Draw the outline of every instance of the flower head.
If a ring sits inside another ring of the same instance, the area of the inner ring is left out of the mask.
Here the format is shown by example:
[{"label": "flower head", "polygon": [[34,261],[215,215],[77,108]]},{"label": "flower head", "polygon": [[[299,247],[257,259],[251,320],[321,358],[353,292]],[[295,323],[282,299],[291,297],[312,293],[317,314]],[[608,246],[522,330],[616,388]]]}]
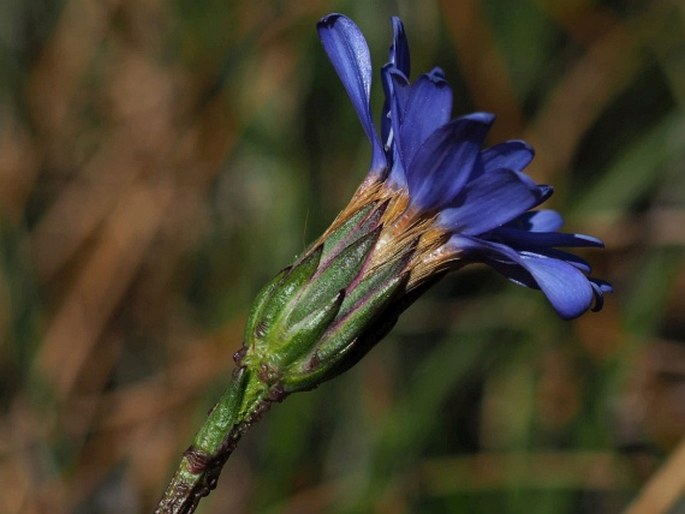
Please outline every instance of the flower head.
[{"label": "flower head", "polygon": [[408,45],[401,20],[393,18],[394,37],[388,62],[380,71],[386,99],[382,114],[380,139],[375,129],[370,106],[371,67],[368,46],[359,28],[348,17],[333,13],[319,21],[318,30],[324,47],[350,98],[372,146],[372,162],[368,177],[356,195],[366,202],[366,190],[373,189],[373,195],[387,196],[396,208],[389,209],[382,221],[384,227],[381,242],[403,244],[407,233],[419,238],[411,264],[410,289],[440,271],[457,268],[474,261],[485,262],[517,283],[542,290],[558,313],[565,319],[577,317],[591,307],[601,308],[603,293],[612,290],[605,282],[587,277],[591,267],[581,259],[557,248],[563,247],[602,246],[602,242],[592,236],[559,233],[563,220],[559,214],[550,210],[531,211],[552,195],[551,187],[534,183],[523,171],[533,158],[534,150],[523,141],[508,141],[483,149],[484,140],[494,120],[494,114],[479,112],[451,119],[452,91],[439,67],[423,74],[413,84],[409,80],[410,62]]},{"label": "flower head", "polygon": [[370,102],[372,67],[367,43],[356,24],[341,14],[332,14],[319,21],[318,29],[323,45],[348,94],[373,149],[369,173],[348,204],[321,237],[290,266],[286,267],[258,294],[247,321],[243,348],[235,354],[235,377],[192,443],[157,510],[190,512],[216,484],[218,474],[242,434],[273,403],[292,393],[313,388],[351,367],[390,330],[403,310],[446,273],[475,261],[484,262],[517,283],[542,290],[561,317],[574,318],[590,308],[601,308],[602,294],[611,290],[610,285],[587,276],[591,269],[583,260],[558,248],[603,245],[591,236],[561,233],[562,217],[552,210],[532,210],[551,196],[551,187],[538,185],[522,172],[533,158],[533,149],[522,141],[508,141],[483,150],[483,143],[495,116],[478,112],[451,120],[452,92],[439,67],[411,82],[409,49],[401,20],[393,18],[394,36],[388,63],[380,70],[385,97],[379,133],[372,119]]},{"label": "flower head", "polygon": [[330,14],[317,24],[321,41],[348,94],[372,147],[370,171],[350,202],[321,237],[291,266],[282,271],[259,295],[247,324],[244,351],[238,356],[241,365],[252,369],[273,395],[314,387],[348,368],[385,335],[406,307],[443,274],[473,262],[484,262],[518,284],[541,290],[562,318],[575,318],[590,308],[601,308],[603,293],[612,290],[607,283],[586,276],[591,270],[585,261],[558,248],[602,245],[601,241],[591,236],[561,233],[562,217],[553,210],[532,210],[551,196],[552,188],[534,183],[523,171],[533,158],[533,149],[523,141],[508,141],[483,149],[483,143],[495,116],[482,112],[451,119],[452,91],[439,67],[411,82],[409,49],[401,20],[393,18],[394,36],[388,63],[380,70],[385,97],[379,134],[372,118],[370,102],[372,69],[368,45],[356,24],[342,14]]}]

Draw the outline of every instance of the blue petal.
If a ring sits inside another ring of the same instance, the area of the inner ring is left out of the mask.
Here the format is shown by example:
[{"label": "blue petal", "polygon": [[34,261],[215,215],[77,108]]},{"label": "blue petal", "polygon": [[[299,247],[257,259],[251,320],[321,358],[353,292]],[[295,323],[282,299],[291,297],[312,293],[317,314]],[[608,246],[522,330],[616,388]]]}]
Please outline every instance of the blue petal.
[{"label": "blue petal", "polygon": [[565,319],[575,318],[587,310],[594,301],[594,291],[588,280],[582,272],[565,262],[550,258],[527,256],[522,256],[521,264],[533,277],[540,288],[545,294],[557,312]]},{"label": "blue petal", "polygon": [[527,183],[521,180],[520,174],[507,169],[502,169],[489,172],[469,182],[454,203],[462,202],[458,206],[445,209],[439,215],[438,222],[456,233],[467,235],[482,234],[511,220],[527,210],[539,200],[536,191],[531,189]]},{"label": "blue petal", "polygon": [[392,123],[392,128],[395,133],[399,133],[401,125],[404,119],[404,115],[408,101],[411,87],[408,77],[403,72],[393,65],[385,65],[382,70],[382,76],[387,97],[390,103],[390,119]]},{"label": "blue petal", "polygon": [[575,267],[587,275],[591,272],[591,266],[587,261],[576,255],[571,253],[551,248],[543,249],[526,250],[526,252],[533,253],[561,260]]},{"label": "blue petal", "polygon": [[492,169],[506,168],[516,171],[521,171],[533,160],[534,154],[534,149],[524,141],[516,140],[510,140],[490,147],[482,151],[481,156],[485,170]]},{"label": "blue petal", "polygon": [[532,232],[505,227],[499,227],[491,232],[487,238],[495,238],[510,246],[525,247],[603,247],[603,242],[599,239],[592,236],[581,234],[571,234],[555,232]]},{"label": "blue petal", "polygon": [[391,155],[391,170],[389,176],[389,183],[400,188],[406,188],[407,184],[406,178],[405,165],[400,156],[399,146],[397,141],[410,88],[409,82],[405,74],[392,64],[388,64],[382,68],[381,74],[387,102],[390,106],[390,110],[383,115],[384,126],[382,130],[387,153]]},{"label": "blue petal", "polygon": [[557,211],[546,209],[527,212],[518,217],[505,225],[505,227],[522,230],[526,230],[532,232],[545,232],[558,231],[563,225],[563,217]]},{"label": "blue petal", "polygon": [[392,124],[390,112],[391,100],[393,96],[393,87],[388,68],[393,67],[391,64],[386,64],[381,70],[381,82],[383,89],[385,99],[381,114],[380,123],[381,143],[384,148],[384,152],[388,160],[388,166],[392,166],[392,153],[391,148],[393,143]]},{"label": "blue petal", "polygon": [[[591,303],[585,308],[584,299],[573,309],[567,309],[557,310],[564,318],[569,319],[575,318],[589,308],[593,311],[598,311],[602,309],[604,300],[603,295],[612,292],[613,288],[607,283],[593,278],[588,277],[587,280],[592,290],[593,297]],[[499,262],[490,262],[489,264],[496,270],[501,273],[514,283],[536,289],[540,289],[535,279],[526,269],[519,265]],[[564,310],[572,311],[564,313]]]},{"label": "blue petal", "polygon": [[418,150],[407,171],[408,188],[413,207],[425,210],[440,209],[453,201],[470,178],[473,164],[479,152],[480,147],[493,119],[491,115],[477,113],[456,119],[435,130]]},{"label": "blue petal", "polygon": [[[390,48],[389,57],[389,61],[384,68],[393,68],[403,74],[407,80],[410,75],[410,55],[408,43],[402,22],[398,17],[392,17],[393,31],[393,42]],[[381,75],[383,79],[383,86],[385,93],[385,99],[381,117],[381,140],[384,145],[388,146],[391,127],[389,112],[391,108],[391,101],[393,88],[391,80],[387,80],[386,71],[382,70]]]},{"label": "blue petal", "polygon": [[466,251],[478,260],[484,261],[513,280],[524,285],[536,287],[542,290],[552,305],[562,318],[567,319],[575,318],[590,308],[597,294],[601,295],[602,289],[592,283],[581,271],[566,262],[545,256],[530,254],[520,254],[507,246],[466,237],[454,236],[448,244],[454,248]]},{"label": "blue petal", "polygon": [[[452,106],[452,90],[444,78],[443,71],[437,68],[431,72],[422,75],[410,88],[404,109],[400,119],[400,130],[397,142],[405,167],[411,163],[418,149],[433,132],[450,121]],[[478,150],[490,125],[488,124],[482,137],[478,142]],[[469,134],[470,139],[475,139],[477,134]]]},{"label": "blue petal", "polygon": [[593,287],[602,294],[607,293],[613,293],[614,289],[612,285],[605,281],[599,279],[591,278],[591,282],[593,283]]},{"label": "blue petal", "polygon": [[389,62],[395,65],[405,76],[410,77],[410,56],[409,47],[402,21],[397,17],[392,17],[393,31],[393,42],[390,51]]},{"label": "blue petal", "polygon": [[613,287],[607,282],[598,279],[590,278],[590,282],[595,297],[594,300],[594,306],[592,307],[592,311],[598,311],[602,309],[603,305],[603,296],[604,294],[613,292]]},{"label": "blue petal", "polygon": [[393,100],[394,92],[394,87],[391,75],[390,69],[396,69],[393,64],[387,63],[381,70],[381,81],[383,88],[385,98],[380,120],[381,128],[381,141],[384,146],[386,155],[389,153],[392,142],[392,132],[391,107]]},{"label": "blue petal", "polygon": [[[537,202],[531,207],[534,207],[544,202],[551,197],[554,192],[553,187],[548,185],[535,185],[536,193],[538,197]],[[536,184],[528,176],[523,173],[518,173],[519,177],[523,179],[530,184]]]},{"label": "blue petal", "polygon": [[341,14],[330,14],[320,20],[317,26],[318,32],[323,45],[351,100],[367,136],[372,144],[372,171],[379,172],[387,167],[387,162],[376,132],[370,110],[370,95],[372,68],[369,50],[365,39],[359,28],[352,20]]}]

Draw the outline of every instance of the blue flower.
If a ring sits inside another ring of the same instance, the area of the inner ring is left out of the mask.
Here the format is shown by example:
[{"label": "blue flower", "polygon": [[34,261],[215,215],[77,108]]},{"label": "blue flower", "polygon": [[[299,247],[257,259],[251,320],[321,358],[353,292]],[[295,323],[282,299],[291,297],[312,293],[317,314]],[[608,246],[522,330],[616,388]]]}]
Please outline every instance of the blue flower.
[{"label": "blue flower", "polygon": [[562,217],[553,210],[533,210],[552,195],[552,187],[537,184],[523,172],[533,158],[534,150],[523,141],[511,140],[483,149],[484,140],[494,120],[494,114],[479,112],[452,119],[452,91],[441,70],[436,68],[411,83],[409,49],[402,22],[393,17],[394,36],[388,63],[380,70],[385,97],[379,135],[372,117],[370,103],[372,68],[368,46],[358,26],[342,14],[330,14],[319,22],[318,31],[324,47],[350,98],[372,147],[370,172],[341,218],[343,219],[370,201],[387,202],[381,225],[382,231],[371,257],[371,265],[379,266],[413,247],[407,291],[435,276],[472,262],[484,262],[516,283],[541,290],[562,318],[575,318],[590,308],[601,309],[604,293],[612,291],[606,282],[588,277],[591,267],[583,260],[558,248],[604,246],[599,239],[586,235],[561,233]]},{"label": "blue flower", "polygon": [[607,283],[587,277],[591,269],[585,261],[558,248],[603,245],[591,236],[560,233],[563,218],[552,210],[531,211],[550,196],[552,188],[534,183],[523,171],[533,158],[533,150],[523,141],[508,141],[483,150],[483,143],[495,116],[479,112],[451,120],[452,90],[438,67],[411,83],[409,49],[401,20],[393,18],[394,37],[388,63],[380,70],[385,97],[379,135],[371,114],[370,102],[372,67],[367,43],[356,24],[341,14],[332,14],[319,21],[318,30],[325,49],[345,87],[372,147],[370,171],[348,204],[319,239],[261,289],[247,317],[242,349],[233,356],[237,365],[232,382],[187,451],[157,511],[193,511],[199,499],[214,487],[222,466],[243,434],[270,406],[295,392],[309,390],[349,369],[389,332],[403,311],[442,275],[472,262],[483,261],[518,284],[540,289],[563,318],[574,318],[593,306],[601,308],[603,294],[612,290]]}]

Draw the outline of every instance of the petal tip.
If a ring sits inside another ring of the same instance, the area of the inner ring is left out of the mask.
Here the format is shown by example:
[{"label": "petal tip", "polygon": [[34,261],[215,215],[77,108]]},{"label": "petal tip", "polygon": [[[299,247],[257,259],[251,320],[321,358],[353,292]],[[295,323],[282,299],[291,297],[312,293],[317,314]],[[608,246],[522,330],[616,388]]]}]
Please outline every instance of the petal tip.
[{"label": "petal tip", "polygon": [[338,13],[329,13],[321,18],[317,24],[318,27],[322,27],[325,26],[329,28],[333,26],[338,19],[343,18],[350,20],[348,17],[342,14]]},{"label": "petal tip", "polygon": [[479,122],[488,125],[492,125],[496,119],[496,115],[493,113],[483,111],[481,112],[475,112],[467,115],[462,118],[464,118]]}]

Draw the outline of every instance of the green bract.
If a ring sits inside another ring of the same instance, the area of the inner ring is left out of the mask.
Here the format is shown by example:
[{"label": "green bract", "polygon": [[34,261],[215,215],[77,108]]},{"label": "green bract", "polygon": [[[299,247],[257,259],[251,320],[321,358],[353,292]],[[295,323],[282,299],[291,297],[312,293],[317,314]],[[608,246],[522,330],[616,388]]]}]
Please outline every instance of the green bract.
[{"label": "green bract", "polygon": [[247,322],[244,345],[238,360],[240,365],[249,369],[271,393],[270,398],[277,399],[286,394],[315,387],[348,367],[354,344],[380,317],[384,307],[403,287],[408,276],[406,269],[412,252],[411,247],[391,261],[372,266],[371,255],[378,242],[382,227],[380,222],[387,205],[374,203],[362,207],[329,231],[324,240],[307,252],[290,267],[278,274],[258,295]]}]

